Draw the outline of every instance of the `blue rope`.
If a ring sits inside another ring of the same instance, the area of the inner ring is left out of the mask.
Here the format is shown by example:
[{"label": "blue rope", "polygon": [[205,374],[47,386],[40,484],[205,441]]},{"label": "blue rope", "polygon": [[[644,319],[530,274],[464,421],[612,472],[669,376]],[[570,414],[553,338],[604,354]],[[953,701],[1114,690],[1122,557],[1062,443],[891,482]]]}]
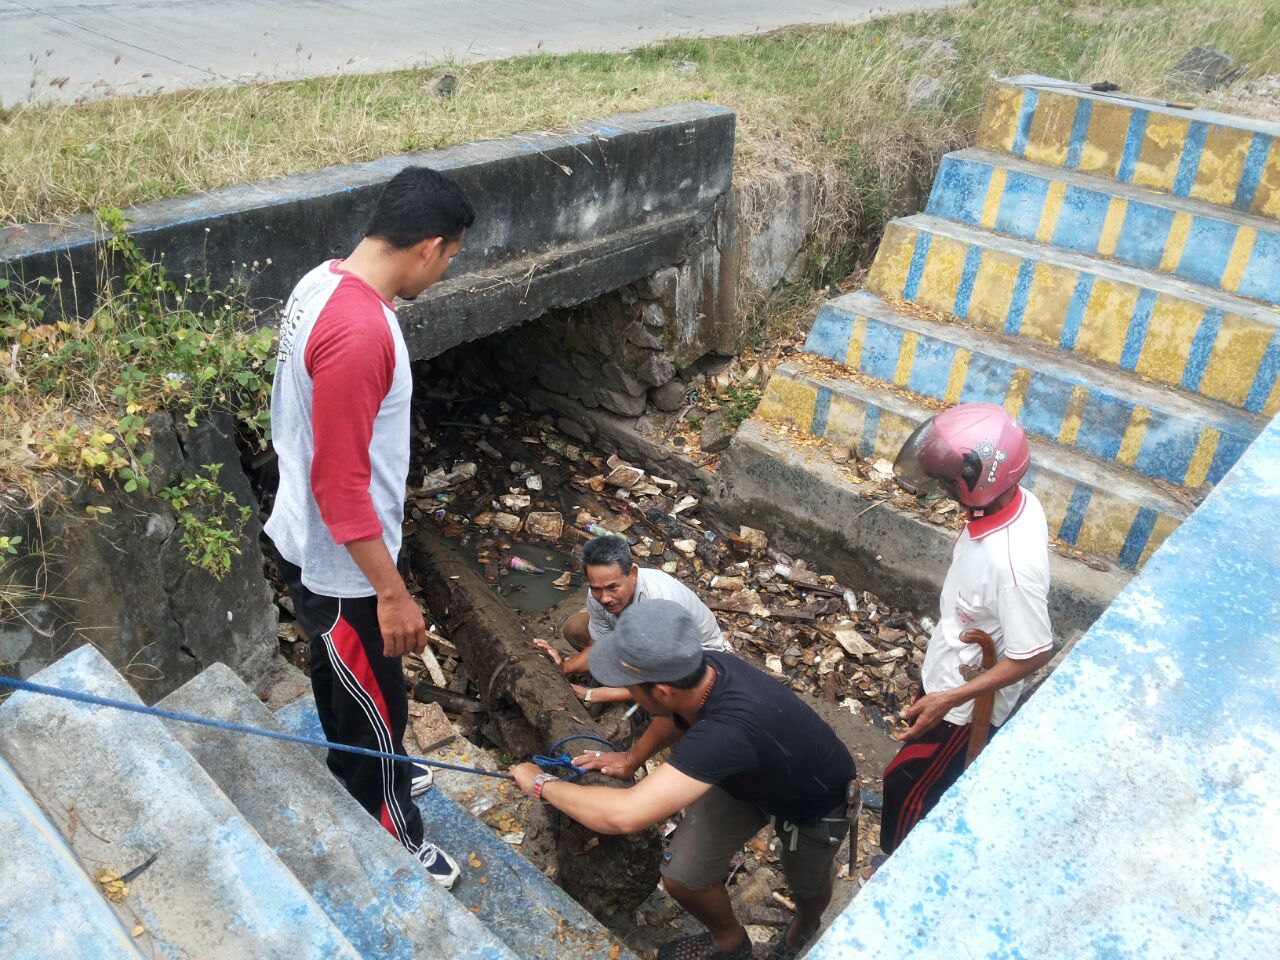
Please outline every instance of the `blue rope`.
[{"label": "blue rope", "polygon": [[[471,774],[509,780],[515,779],[509,774],[404,755],[383,752],[366,748],[259,728],[244,724],[207,718],[172,710],[121,701],[86,693],[48,686],[8,677],[0,676],[0,686],[28,692],[48,695],[85,704],[108,707],[155,717],[198,725],[229,732],[244,733],[277,740],[383,759],[387,759]],[[566,741],[562,741],[551,748],[553,752]]]},{"label": "blue rope", "polygon": [[551,746],[546,755],[536,755],[532,757],[531,761],[545,771],[553,773],[562,768],[568,768],[573,776],[573,780],[577,780],[589,771],[575,765],[572,761],[571,755],[566,751],[557,755],[557,751],[566,743],[573,740],[588,740],[603,744],[613,751],[617,750],[612,742],[602,737],[592,734],[580,734],[564,738]]}]

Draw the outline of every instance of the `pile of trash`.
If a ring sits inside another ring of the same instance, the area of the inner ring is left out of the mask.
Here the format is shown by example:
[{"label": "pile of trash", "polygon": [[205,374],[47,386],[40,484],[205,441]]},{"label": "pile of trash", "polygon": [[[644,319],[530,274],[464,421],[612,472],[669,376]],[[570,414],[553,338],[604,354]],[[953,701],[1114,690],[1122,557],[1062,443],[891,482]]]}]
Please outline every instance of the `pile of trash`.
[{"label": "pile of trash", "polygon": [[[627,539],[638,562],[661,569],[690,585],[716,614],[732,647],[800,691],[847,704],[854,713],[875,719],[899,709],[913,698],[931,623],[908,610],[890,606],[867,591],[853,590],[805,561],[774,549],[764,532],[747,527],[722,531],[700,518],[701,500],[674,481],[614,456],[587,450],[558,432],[551,417],[538,418],[502,403],[465,421],[450,418],[436,440],[425,441],[427,423],[441,424],[440,414],[419,423],[423,460],[409,499],[407,523],[432,522],[474,562],[490,584],[520,608],[533,634],[543,625],[542,615],[570,595],[580,604],[584,588],[579,556],[581,544],[598,534],[615,533]],[[849,470],[866,469],[860,479],[870,500],[909,497],[892,482],[892,469],[884,463],[851,464]],[[462,693],[466,686],[455,677],[456,658],[442,654],[434,685]],[[535,594],[539,603],[520,602]]]}]

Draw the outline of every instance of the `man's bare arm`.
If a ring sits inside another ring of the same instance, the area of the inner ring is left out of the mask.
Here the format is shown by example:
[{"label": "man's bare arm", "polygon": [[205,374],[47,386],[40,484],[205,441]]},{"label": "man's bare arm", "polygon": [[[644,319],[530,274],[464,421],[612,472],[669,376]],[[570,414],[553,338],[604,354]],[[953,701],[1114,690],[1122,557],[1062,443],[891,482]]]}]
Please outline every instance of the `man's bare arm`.
[{"label": "man's bare arm", "polygon": [[[711,789],[711,785],[692,778],[665,764],[653,774],[634,786],[623,788],[585,785],[559,781],[546,783],[542,789],[542,799],[593,831],[605,834],[627,834],[636,832],[664,820],[690,804]],[[533,764],[524,762],[511,770],[521,789],[531,795],[533,778],[540,770]]]},{"label": "man's bare arm", "polygon": [[376,592],[378,620],[383,639],[383,654],[392,657],[423,650],[426,642],[426,625],[420,608],[409,592],[381,538],[351,541],[344,545],[354,561]]},{"label": "man's bare arm", "polygon": [[1020,681],[1048,662],[1054,656],[1052,648],[1027,659],[1005,658],[958,688],[927,694],[901,712],[902,719],[913,721],[912,727],[895,738],[908,742],[916,740],[943,719],[948,712],[985,693],[990,693]]}]

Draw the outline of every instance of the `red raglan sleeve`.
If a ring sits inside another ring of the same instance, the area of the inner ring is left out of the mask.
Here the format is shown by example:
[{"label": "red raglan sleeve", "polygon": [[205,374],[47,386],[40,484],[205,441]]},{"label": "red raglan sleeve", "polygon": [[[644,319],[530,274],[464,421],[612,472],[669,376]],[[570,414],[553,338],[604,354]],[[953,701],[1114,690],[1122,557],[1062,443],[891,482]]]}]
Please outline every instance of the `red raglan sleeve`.
[{"label": "red raglan sleeve", "polygon": [[337,544],[382,537],[383,530],[372,500],[370,447],[375,419],[393,381],[395,364],[394,343],[380,303],[363,291],[344,284],[339,286],[319,315],[307,343],[305,364],[312,381],[312,424],[314,451],[310,478],[311,488],[323,521]]}]

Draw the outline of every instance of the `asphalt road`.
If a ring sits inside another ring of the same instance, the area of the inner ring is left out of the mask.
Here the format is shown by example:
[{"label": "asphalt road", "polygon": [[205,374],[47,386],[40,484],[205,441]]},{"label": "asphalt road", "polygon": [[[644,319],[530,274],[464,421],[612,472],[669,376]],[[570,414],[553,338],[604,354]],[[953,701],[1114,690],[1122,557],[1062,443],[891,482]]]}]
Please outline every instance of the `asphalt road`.
[{"label": "asphalt road", "polygon": [[0,104],[11,105],[25,100],[70,102],[83,98],[352,72],[377,72],[439,62],[496,59],[536,52],[619,51],[674,37],[743,34],[799,23],[856,23],[882,14],[941,7],[955,0],[671,0],[221,0],[0,0]]}]

